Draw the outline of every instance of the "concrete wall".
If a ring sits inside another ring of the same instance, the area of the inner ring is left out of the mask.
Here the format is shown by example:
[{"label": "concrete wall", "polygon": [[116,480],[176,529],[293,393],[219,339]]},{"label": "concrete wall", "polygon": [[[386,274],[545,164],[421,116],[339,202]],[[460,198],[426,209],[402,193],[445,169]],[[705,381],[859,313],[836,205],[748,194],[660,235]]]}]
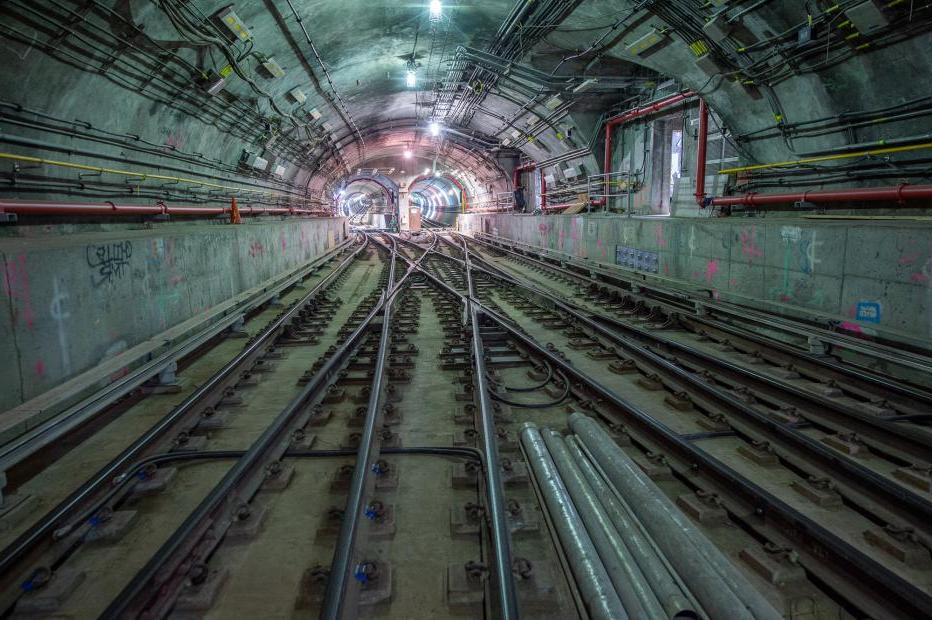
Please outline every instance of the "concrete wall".
[{"label": "concrete wall", "polygon": [[[682,288],[708,289],[712,297],[782,313],[799,313],[835,319],[846,329],[929,343],[932,339],[932,222],[922,221],[743,218],[700,219],[690,218],[640,218],[636,217],[491,215],[487,216],[461,216],[460,225],[465,232],[482,231],[617,267],[637,251],[646,267],[637,270]],[[651,259],[656,258],[656,273]]]},{"label": "concrete wall", "polygon": [[3,270],[0,316],[0,355],[4,370],[0,378],[0,412],[42,393],[134,345],[230,299],[237,294],[282,273],[289,272],[331,248],[345,236],[343,219],[297,219],[288,221],[251,222],[238,226],[211,224],[164,225],[156,229],[82,232],[65,235],[37,235],[26,226],[14,230],[21,237],[0,239],[0,266]]}]

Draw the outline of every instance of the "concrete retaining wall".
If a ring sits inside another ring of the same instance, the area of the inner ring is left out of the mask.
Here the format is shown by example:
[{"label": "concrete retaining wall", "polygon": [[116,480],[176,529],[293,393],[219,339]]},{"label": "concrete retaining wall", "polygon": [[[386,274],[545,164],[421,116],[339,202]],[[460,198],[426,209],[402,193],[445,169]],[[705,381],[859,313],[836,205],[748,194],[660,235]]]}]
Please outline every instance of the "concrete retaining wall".
[{"label": "concrete retaining wall", "polygon": [[212,224],[192,225],[166,225],[150,230],[121,230],[29,237],[30,231],[17,231],[22,237],[0,239],[0,266],[3,270],[2,303],[0,310],[0,359],[4,360],[0,384],[0,411],[11,408],[108,359],[279,274],[289,272],[333,247],[346,236],[343,219],[305,219],[269,222],[251,222],[238,226]]},{"label": "concrete retaining wall", "polygon": [[645,273],[671,284],[690,289],[708,289],[713,297],[785,314],[799,314],[836,319],[846,329],[929,343],[932,339],[932,223],[915,220],[863,220],[723,218],[719,219],[574,216],[489,215],[460,217],[460,228],[466,232],[481,231],[606,264]]}]

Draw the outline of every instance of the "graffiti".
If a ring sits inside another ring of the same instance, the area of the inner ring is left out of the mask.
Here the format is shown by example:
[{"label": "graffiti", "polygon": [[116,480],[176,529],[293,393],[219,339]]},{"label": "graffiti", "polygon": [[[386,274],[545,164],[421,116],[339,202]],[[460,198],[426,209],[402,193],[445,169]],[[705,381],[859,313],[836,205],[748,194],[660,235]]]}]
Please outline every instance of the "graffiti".
[{"label": "graffiti", "polygon": [[12,319],[14,324],[21,319],[29,329],[33,329],[35,322],[35,313],[31,304],[31,298],[29,276],[26,264],[26,257],[23,253],[7,262],[4,277],[4,290],[12,302]]},{"label": "graffiti", "polygon": [[741,230],[739,235],[742,255],[748,258],[749,262],[755,258],[761,258],[764,254],[763,250],[757,245],[756,227],[752,226]]},{"label": "graffiti", "polygon": [[[280,247],[283,252],[287,249],[287,240],[284,231],[281,231],[279,237]],[[332,238],[332,231],[329,232]],[[330,247],[329,242],[328,243],[328,247]]]},{"label": "graffiti", "polygon": [[45,364],[43,360],[40,359],[36,361],[34,367],[34,371],[37,376],[41,378],[45,376],[46,368]]},{"label": "graffiti", "polygon": [[68,293],[61,290],[58,278],[53,279],[53,296],[49,308],[49,312],[51,317],[56,324],[62,368],[63,373],[67,376],[71,373],[71,364],[69,348],[67,340],[67,330],[65,327],[65,321],[71,316],[69,311],[65,308],[65,302],[69,297]]},{"label": "graffiti", "polygon": [[259,256],[264,255],[265,249],[262,243],[257,241],[253,241],[249,247],[249,255],[254,258]]},{"label": "graffiti", "polygon": [[86,246],[86,257],[87,265],[97,273],[91,276],[92,282],[96,288],[105,283],[111,283],[116,279],[121,279],[126,275],[133,252],[132,241],[125,241],[99,245],[94,244]]},{"label": "graffiti", "polygon": [[666,248],[668,245],[666,240],[664,236],[664,230],[662,224],[658,224],[655,230],[655,235],[657,244],[659,248]]},{"label": "graffiti", "polygon": [[714,278],[719,271],[719,263],[717,259],[713,259],[708,261],[706,268],[705,275],[705,279],[707,283],[711,284]]}]

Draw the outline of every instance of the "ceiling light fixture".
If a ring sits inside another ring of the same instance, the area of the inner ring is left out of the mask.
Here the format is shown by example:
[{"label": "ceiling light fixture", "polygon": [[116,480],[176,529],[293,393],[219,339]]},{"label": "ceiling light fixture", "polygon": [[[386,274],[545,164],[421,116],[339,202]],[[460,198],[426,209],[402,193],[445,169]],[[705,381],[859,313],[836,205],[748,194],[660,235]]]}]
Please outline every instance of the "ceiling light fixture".
[{"label": "ceiling light fixture", "polygon": [[403,153],[404,160],[405,159],[411,159],[412,157],[412,152],[409,150],[405,150]]},{"label": "ceiling light fixture", "polygon": [[426,175],[430,173],[431,169],[428,167],[429,168],[425,168],[424,173],[422,173]]},{"label": "ceiling light fixture", "polygon": [[441,18],[442,12],[442,4],[440,0],[431,0],[429,7],[430,17],[431,21],[437,21]]},{"label": "ceiling light fixture", "polygon": [[406,85],[408,88],[412,88],[416,87],[417,81],[416,71],[412,69],[408,69],[406,72]]}]

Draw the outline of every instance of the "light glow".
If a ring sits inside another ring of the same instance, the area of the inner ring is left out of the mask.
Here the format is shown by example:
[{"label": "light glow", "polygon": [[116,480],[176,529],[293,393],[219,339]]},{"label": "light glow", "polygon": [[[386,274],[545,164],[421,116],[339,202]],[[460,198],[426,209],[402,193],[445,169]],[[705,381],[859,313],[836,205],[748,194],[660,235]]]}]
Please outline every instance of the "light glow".
[{"label": "light glow", "polygon": [[431,170],[429,167],[427,169],[426,167],[423,174],[427,175],[428,174],[432,171]]},{"label": "light glow", "polygon": [[408,69],[406,73],[406,85],[408,88],[412,88],[416,87],[417,82],[417,78],[416,73],[413,69]]},{"label": "light glow", "polygon": [[431,0],[429,9],[430,15],[431,20],[435,21],[440,19],[442,12],[442,4],[440,0]]},{"label": "light glow", "polygon": [[403,154],[404,159],[411,159],[412,157],[412,152],[409,150],[405,150]]},{"label": "light glow", "polygon": [[432,136],[438,136],[440,132],[440,125],[436,121],[432,121],[429,126],[429,131]]}]

